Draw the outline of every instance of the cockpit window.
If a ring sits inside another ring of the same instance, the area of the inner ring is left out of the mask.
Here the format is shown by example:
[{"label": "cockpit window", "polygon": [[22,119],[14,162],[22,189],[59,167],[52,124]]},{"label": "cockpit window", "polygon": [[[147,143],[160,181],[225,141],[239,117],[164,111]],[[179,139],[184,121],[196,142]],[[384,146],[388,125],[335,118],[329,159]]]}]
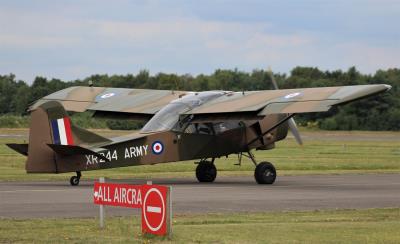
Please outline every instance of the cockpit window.
[{"label": "cockpit window", "polygon": [[156,113],[150,121],[142,128],[142,132],[151,132],[156,131],[171,130],[175,128],[178,129],[181,127],[178,125],[180,114],[184,113],[192,109],[201,105],[206,102],[216,98],[225,94],[224,92],[220,91],[206,91],[208,92],[190,93],[180,98],[173,101]]},{"label": "cockpit window", "polygon": [[159,111],[142,129],[143,132],[160,131],[172,129],[178,121],[180,112],[181,113],[183,113],[191,109],[186,104],[180,103],[171,103]]}]

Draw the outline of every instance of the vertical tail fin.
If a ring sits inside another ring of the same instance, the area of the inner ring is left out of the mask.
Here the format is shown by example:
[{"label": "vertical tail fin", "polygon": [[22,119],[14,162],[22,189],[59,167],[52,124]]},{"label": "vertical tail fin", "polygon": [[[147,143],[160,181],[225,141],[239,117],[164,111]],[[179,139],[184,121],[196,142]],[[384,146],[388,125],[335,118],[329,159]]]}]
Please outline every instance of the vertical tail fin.
[{"label": "vertical tail fin", "polygon": [[26,171],[29,173],[57,173],[57,156],[53,149],[52,150],[47,144],[66,145],[84,145],[88,147],[103,144],[111,141],[110,140],[101,136],[74,125],[71,121],[63,106],[58,101],[50,101],[41,105],[31,112],[30,131],[29,135],[28,156],[26,163]]}]

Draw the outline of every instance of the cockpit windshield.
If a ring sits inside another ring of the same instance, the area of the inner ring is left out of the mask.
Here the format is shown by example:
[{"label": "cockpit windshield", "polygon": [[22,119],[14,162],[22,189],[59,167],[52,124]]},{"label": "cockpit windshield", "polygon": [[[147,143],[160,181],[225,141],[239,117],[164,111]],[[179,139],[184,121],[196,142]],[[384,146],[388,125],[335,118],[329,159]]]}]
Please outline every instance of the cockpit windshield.
[{"label": "cockpit windshield", "polygon": [[209,91],[205,92],[193,92],[189,93],[182,97],[173,101],[167,105],[155,114],[149,122],[142,128],[141,132],[151,132],[156,131],[171,130],[174,128],[176,128],[181,114],[201,105],[206,102],[214,99],[225,94],[224,92],[220,91]]}]

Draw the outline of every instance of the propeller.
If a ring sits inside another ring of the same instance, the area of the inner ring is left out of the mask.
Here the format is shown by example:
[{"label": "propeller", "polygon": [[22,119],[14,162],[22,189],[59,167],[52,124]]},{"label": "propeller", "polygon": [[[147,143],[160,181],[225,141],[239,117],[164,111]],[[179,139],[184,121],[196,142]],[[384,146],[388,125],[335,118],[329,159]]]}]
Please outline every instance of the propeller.
[{"label": "propeller", "polygon": [[[295,120],[292,118],[291,117],[288,121],[288,125],[290,129],[290,130],[294,137],[296,141],[299,145],[303,145],[303,142],[296,124]],[[268,73],[271,79],[273,86],[275,90],[279,90],[278,84],[277,83],[273,75],[271,68],[269,66],[268,71]]]}]

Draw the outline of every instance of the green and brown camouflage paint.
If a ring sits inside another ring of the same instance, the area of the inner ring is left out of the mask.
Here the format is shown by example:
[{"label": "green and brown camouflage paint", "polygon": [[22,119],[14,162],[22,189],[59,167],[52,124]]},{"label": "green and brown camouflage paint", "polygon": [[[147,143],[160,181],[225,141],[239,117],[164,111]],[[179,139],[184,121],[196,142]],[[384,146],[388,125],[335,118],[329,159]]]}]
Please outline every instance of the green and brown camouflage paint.
[{"label": "green and brown camouflage paint", "polygon": [[247,152],[253,149],[266,150],[274,148],[276,141],[285,139],[288,132],[287,120],[292,115],[298,113],[327,111],[333,106],[341,104],[389,90],[390,86],[380,84],[374,85],[316,88],[243,92],[224,92],[224,95],[203,104],[187,112],[181,116],[192,116],[192,123],[212,123],[228,121],[239,121],[241,126],[216,134],[187,133],[172,130],[148,132],[138,132],[119,138],[106,138],[71,124],[74,145],[54,145],[50,121],[67,117],[67,111],[81,112],[89,110],[104,114],[117,114],[130,115],[139,118],[150,118],[165,106],[188,93],[184,91],[176,91],[132,89],[93,87],[71,87],[52,94],[39,100],[30,108],[31,118],[29,144],[9,144],[9,147],[27,156],[26,169],[27,173],[61,173],[140,165],[163,163],[196,159],[215,158],[243,152]]}]

